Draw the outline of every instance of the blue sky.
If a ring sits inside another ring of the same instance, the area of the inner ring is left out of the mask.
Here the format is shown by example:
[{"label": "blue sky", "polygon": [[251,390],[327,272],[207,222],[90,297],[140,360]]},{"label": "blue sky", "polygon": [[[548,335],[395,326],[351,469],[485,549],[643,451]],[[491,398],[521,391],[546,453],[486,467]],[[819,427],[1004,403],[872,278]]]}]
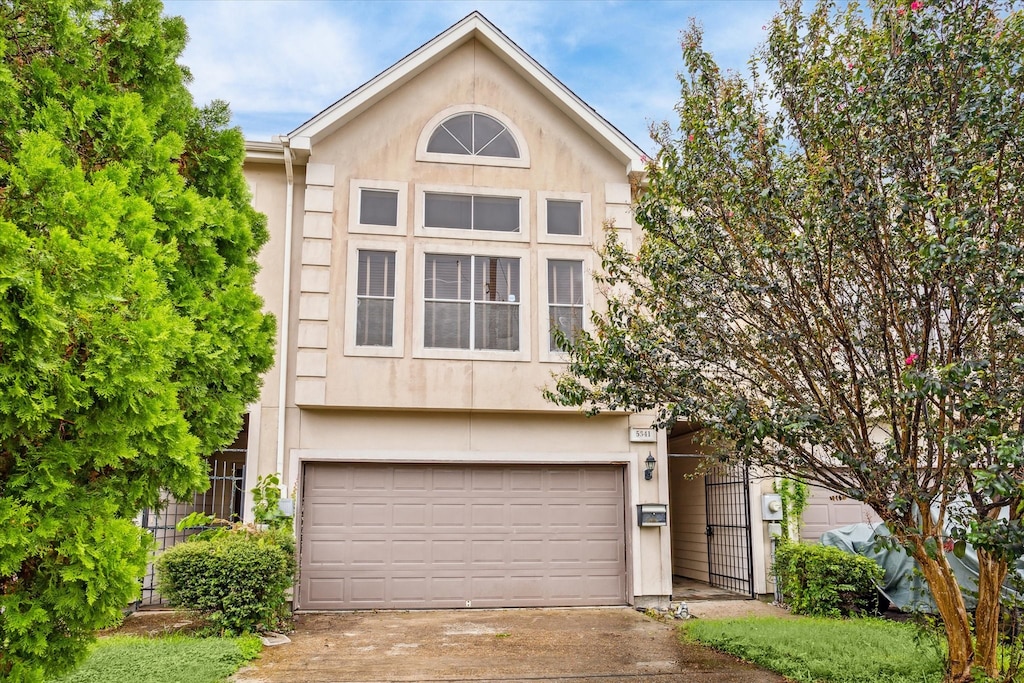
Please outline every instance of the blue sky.
[{"label": "blue sky", "polygon": [[646,130],[652,121],[672,120],[679,89],[676,73],[682,68],[678,34],[693,16],[705,27],[705,45],[723,67],[745,71],[747,60],[766,34],[763,28],[779,8],[775,0],[662,1],[497,1],[487,2],[390,0],[374,2],[315,0],[165,0],[165,13],[184,16],[191,39],[182,60],[193,72],[192,91],[198,104],[221,98],[231,103],[235,124],[240,125],[248,139],[269,140],[271,135],[286,133],[476,9],[481,12],[509,37],[646,151],[653,147]]}]

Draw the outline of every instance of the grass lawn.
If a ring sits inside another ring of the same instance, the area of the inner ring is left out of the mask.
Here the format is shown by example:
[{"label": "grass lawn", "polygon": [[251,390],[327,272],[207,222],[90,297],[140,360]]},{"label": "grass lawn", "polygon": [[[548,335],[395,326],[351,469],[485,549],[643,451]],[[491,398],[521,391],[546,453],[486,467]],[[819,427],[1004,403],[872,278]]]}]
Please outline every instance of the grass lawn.
[{"label": "grass lawn", "polygon": [[185,636],[171,636],[155,638],[146,638],[134,636],[113,636],[100,639],[92,648],[86,661],[72,673],[59,679],[52,679],[47,683],[218,683],[233,673],[245,663],[258,655],[262,647],[258,635],[238,638],[201,638]]},{"label": "grass lawn", "polygon": [[785,619],[761,618],[694,620],[682,625],[683,637],[731,654],[797,681],[811,683],[819,681],[833,683],[933,683],[941,680],[944,667],[939,642],[922,636],[914,625],[875,619],[839,620],[807,617]]}]

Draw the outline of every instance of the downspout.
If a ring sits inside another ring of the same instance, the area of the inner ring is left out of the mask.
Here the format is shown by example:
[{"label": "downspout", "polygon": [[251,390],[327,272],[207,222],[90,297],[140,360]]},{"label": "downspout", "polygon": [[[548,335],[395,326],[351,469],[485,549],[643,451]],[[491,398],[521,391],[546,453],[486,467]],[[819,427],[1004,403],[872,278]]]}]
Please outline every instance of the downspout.
[{"label": "downspout", "polygon": [[290,291],[292,260],[294,185],[293,156],[288,136],[281,136],[280,140],[283,148],[286,176],[286,192],[284,250],[284,263],[280,336],[278,416],[276,452],[276,471],[282,479],[280,485],[282,497],[286,499],[288,495],[288,487],[284,477],[286,406],[288,379],[288,361],[290,318]]}]

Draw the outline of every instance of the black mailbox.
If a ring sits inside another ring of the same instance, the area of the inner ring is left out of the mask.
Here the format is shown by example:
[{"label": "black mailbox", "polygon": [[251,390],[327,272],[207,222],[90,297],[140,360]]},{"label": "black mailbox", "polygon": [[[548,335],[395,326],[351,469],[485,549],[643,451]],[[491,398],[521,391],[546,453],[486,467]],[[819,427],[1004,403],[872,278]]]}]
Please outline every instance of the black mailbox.
[{"label": "black mailbox", "polygon": [[637,507],[637,522],[639,526],[667,526],[667,506],[663,504],[639,504]]}]

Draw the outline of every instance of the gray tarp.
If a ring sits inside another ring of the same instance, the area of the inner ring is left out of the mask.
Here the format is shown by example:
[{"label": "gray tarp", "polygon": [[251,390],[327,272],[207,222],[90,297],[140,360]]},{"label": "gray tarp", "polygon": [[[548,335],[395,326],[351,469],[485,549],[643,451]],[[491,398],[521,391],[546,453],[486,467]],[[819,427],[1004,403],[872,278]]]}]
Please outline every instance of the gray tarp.
[{"label": "gray tarp", "polygon": [[[821,544],[874,559],[886,572],[879,590],[901,611],[915,611],[936,612],[933,602],[920,571],[915,571],[916,563],[905,551],[888,547],[876,549],[876,538],[890,535],[884,524],[871,524],[861,523],[835,529],[824,533],[821,537]],[[951,552],[946,553],[947,559],[961,587],[968,609],[974,609],[976,602],[974,595],[977,589],[978,565],[976,551],[969,544],[963,558],[959,558]],[[1024,562],[1017,561],[1017,574],[1024,578]],[[1007,596],[1017,594],[1008,588],[1003,587]]]}]

